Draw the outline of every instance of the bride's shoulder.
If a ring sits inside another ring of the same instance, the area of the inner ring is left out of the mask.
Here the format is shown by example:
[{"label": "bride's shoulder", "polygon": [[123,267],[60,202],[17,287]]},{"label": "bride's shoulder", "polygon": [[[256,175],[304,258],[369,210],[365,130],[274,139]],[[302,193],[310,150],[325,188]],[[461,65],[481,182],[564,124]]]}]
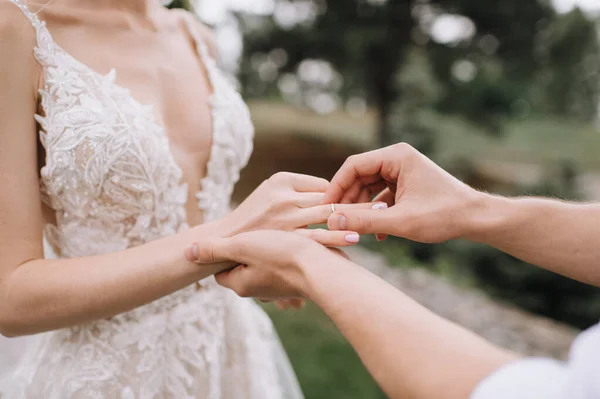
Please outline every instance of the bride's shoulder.
[{"label": "bride's shoulder", "polygon": [[16,4],[9,0],[0,0],[0,59],[9,56],[30,55],[33,60],[33,48],[36,43],[36,34],[33,26],[25,14]]},{"label": "bride's shoulder", "polygon": [[189,28],[194,30],[194,34],[202,40],[207,46],[212,56],[216,59],[217,53],[217,49],[213,29],[203,23],[192,13],[181,9],[173,9],[168,11],[168,12],[175,21],[186,29]]}]

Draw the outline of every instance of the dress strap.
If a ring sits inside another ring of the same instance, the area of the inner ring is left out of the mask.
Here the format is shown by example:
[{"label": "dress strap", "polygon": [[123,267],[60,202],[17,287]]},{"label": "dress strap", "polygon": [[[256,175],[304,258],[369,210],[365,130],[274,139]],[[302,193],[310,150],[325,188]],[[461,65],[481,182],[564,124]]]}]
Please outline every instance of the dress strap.
[{"label": "dress strap", "polygon": [[201,36],[193,25],[195,21],[194,17],[191,13],[187,13],[184,18],[187,30],[193,40],[196,52],[207,72],[213,95],[220,89],[219,69],[217,63],[210,50],[205,40]]},{"label": "dress strap", "polygon": [[191,36],[194,41],[197,51],[205,64],[208,61],[215,61],[213,56],[208,45],[203,37],[199,34],[198,30],[194,25],[194,17],[191,13],[187,13],[184,18],[188,32]]},{"label": "dress strap", "polygon": [[21,0],[9,0],[14,4],[22,10],[22,11],[31,23],[38,34],[42,27],[43,29],[44,24],[39,18],[37,14],[31,11],[25,2]]},{"label": "dress strap", "polygon": [[39,18],[38,13],[32,12],[24,0],[9,0],[21,10],[30,22],[35,30],[37,43],[34,51],[37,61],[44,67],[54,64],[54,55],[56,52],[56,47],[52,37],[46,26],[46,23]]}]

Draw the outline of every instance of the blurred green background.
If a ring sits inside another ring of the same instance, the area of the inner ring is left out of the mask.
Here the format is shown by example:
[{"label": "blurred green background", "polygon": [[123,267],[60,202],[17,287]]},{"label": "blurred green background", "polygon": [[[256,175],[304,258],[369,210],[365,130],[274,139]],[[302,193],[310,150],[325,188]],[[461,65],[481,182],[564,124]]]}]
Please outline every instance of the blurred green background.
[{"label": "blurred green background", "polygon": [[[599,2],[595,0],[401,0],[200,0],[194,7],[200,18],[214,27],[224,68],[236,77],[241,91],[249,103],[256,126],[256,150],[235,195],[238,201],[271,174],[282,169],[330,178],[348,155],[405,140],[475,188],[510,195],[536,194],[575,200],[600,200],[600,129],[598,125],[600,84]],[[433,246],[392,239],[380,244],[366,237],[364,245],[369,253],[382,255],[390,268],[427,270],[427,276],[444,281],[459,290],[482,292],[502,306],[514,307],[580,329],[596,323],[600,313],[600,290],[537,269],[487,247],[459,241]],[[383,397],[337,329],[313,305],[298,313],[269,310],[296,369],[307,398],[378,398]],[[189,7],[190,3],[179,1],[171,5]]]}]

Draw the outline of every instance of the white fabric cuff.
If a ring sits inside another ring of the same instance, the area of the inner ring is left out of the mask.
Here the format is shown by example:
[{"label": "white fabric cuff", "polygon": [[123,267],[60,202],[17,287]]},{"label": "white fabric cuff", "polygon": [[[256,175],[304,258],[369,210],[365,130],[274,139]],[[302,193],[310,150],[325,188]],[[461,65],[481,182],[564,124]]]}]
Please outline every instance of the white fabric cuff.
[{"label": "white fabric cuff", "polygon": [[563,391],[568,379],[568,371],[563,363],[549,359],[535,358],[530,358],[517,361],[501,368],[482,381],[472,394],[471,399],[550,399],[561,398]]}]

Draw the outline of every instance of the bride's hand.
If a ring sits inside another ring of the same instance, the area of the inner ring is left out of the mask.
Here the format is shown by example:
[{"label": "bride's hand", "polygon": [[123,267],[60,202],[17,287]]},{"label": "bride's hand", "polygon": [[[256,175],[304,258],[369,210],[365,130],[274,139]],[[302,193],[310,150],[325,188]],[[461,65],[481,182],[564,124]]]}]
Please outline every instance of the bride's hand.
[{"label": "bride's hand", "polygon": [[260,298],[264,300],[297,298],[304,297],[308,287],[307,271],[311,268],[318,269],[326,266],[331,259],[339,256],[338,250],[331,250],[307,238],[297,234],[278,231],[262,230],[240,234],[229,238],[217,238],[196,243],[194,251],[185,251],[188,260],[201,264],[209,264],[217,262],[233,262],[239,266],[216,275],[217,282],[222,285],[233,290],[240,296]]},{"label": "bride's hand", "polygon": [[[359,240],[359,235],[349,231],[306,230],[306,226],[326,223],[332,212],[331,204],[322,205],[324,194],[330,184],[327,180],[311,176],[282,172],[274,175],[263,183],[235,210],[221,221],[227,225],[230,236],[243,232],[268,229],[273,230],[296,231],[326,246],[342,246],[356,244]],[[337,204],[335,209],[340,211],[366,209],[372,209],[373,204]]]}]

